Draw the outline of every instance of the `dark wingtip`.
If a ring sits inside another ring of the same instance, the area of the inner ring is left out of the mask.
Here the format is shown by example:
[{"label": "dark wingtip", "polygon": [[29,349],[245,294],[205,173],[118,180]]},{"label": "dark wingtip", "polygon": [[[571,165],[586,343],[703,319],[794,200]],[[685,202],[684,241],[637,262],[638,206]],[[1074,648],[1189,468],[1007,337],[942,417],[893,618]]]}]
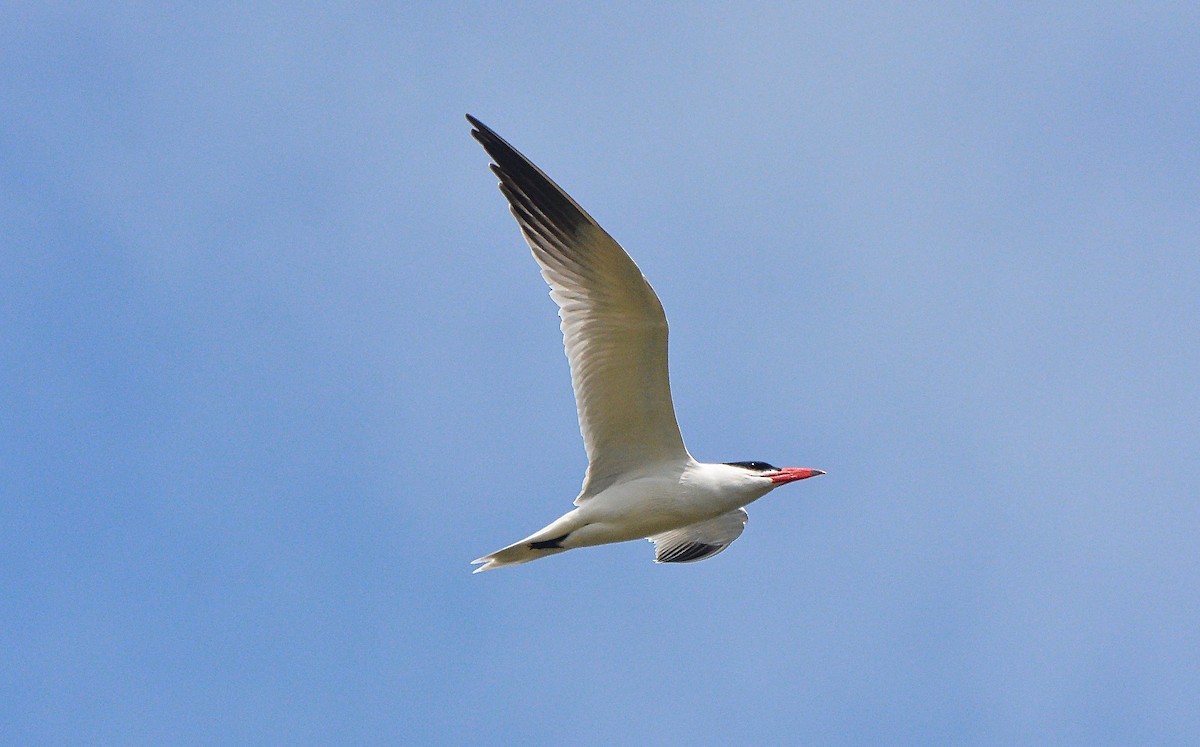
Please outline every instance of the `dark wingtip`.
[{"label": "dark wingtip", "polygon": [[495,132],[468,113],[465,118],[473,125],[472,135],[483,147],[492,160],[490,167],[500,181],[501,189],[511,206],[518,208],[526,217],[518,216],[518,223],[539,235],[550,232],[564,241],[582,226],[596,224],[569,196],[527,158]]},{"label": "dark wingtip", "polygon": [[473,128],[471,134],[477,141],[486,146],[489,141],[500,140],[494,131],[493,131],[479,120],[470,114],[465,114],[466,118]]},{"label": "dark wingtip", "polygon": [[499,162],[503,159],[506,152],[511,151],[519,160],[527,160],[493,130],[472,115],[468,114],[465,116],[473,128],[471,132],[472,137],[482,145],[495,162]]},{"label": "dark wingtip", "polygon": [[722,549],[722,545],[714,545],[697,542],[690,542],[673,548],[660,558],[655,558],[658,563],[684,563],[702,559],[707,557]]}]

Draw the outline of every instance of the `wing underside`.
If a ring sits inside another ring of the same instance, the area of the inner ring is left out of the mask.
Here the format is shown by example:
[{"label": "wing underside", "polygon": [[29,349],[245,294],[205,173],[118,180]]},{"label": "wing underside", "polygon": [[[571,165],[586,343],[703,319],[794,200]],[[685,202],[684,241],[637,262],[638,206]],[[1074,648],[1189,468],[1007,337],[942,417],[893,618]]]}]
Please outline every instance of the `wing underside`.
[{"label": "wing underside", "polygon": [[580,426],[590,464],[578,502],[603,490],[626,474],[645,465],[688,458],[673,410],[667,367],[667,321],[657,296],[629,256],[576,202],[527,159],[479,121],[469,116],[474,136],[491,156],[499,184],[559,308],[565,351],[569,361]]},{"label": "wing underside", "polygon": [[744,509],[737,509],[712,519],[649,537],[655,546],[655,563],[677,563],[694,562],[711,557],[721,552],[742,534],[748,515]]}]

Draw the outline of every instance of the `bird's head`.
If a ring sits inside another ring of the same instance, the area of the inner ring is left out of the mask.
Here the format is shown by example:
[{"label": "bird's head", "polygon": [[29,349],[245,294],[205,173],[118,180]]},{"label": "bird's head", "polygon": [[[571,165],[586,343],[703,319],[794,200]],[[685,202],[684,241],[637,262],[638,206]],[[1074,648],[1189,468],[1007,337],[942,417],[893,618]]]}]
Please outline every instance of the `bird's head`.
[{"label": "bird's head", "polygon": [[765,478],[770,480],[772,488],[791,482],[825,474],[823,470],[808,468],[799,468],[791,467],[779,468],[762,461],[744,461],[725,464],[745,470],[756,477]]}]

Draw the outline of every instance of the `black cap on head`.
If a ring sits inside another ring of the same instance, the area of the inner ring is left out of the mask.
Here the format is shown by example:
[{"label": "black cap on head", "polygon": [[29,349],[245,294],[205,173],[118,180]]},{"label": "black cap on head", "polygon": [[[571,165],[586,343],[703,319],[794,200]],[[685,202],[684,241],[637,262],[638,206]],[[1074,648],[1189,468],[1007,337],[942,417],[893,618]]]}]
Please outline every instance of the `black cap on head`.
[{"label": "black cap on head", "polygon": [[773,471],[778,471],[778,468],[768,463],[760,461],[740,461],[736,462],[724,463],[730,466],[735,466],[754,471],[762,472]]}]

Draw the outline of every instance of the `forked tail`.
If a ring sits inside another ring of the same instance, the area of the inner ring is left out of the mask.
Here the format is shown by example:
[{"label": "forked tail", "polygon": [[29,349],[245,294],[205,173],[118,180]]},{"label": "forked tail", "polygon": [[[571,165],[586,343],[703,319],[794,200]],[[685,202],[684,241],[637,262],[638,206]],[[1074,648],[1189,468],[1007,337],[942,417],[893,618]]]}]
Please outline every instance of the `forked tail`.
[{"label": "forked tail", "polygon": [[516,565],[563,552],[570,548],[563,546],[563,542],[572,531],[574,511],[531,536],[488,555],[474,560],[471,564],[482,564],[474,569],[474,573],[512,565]]},{"label": "forked tail", "polygon": [[502,567],[524,563],[534,559],[533,551],[529,550],[524,546],[517,544],[478,559],[472,561],[472,564],[482,564],[474,568],[472,572],[477,573]]},{"label": "forked tail", "polygon": [[527,540],[524,540],[473,561],[472,564],[481,564],[472,572],[477,573],[488,570],[524,563],[554,554],[564,552],[568,549],[557,545],[537,546],[543,543],[532,543]]}]

